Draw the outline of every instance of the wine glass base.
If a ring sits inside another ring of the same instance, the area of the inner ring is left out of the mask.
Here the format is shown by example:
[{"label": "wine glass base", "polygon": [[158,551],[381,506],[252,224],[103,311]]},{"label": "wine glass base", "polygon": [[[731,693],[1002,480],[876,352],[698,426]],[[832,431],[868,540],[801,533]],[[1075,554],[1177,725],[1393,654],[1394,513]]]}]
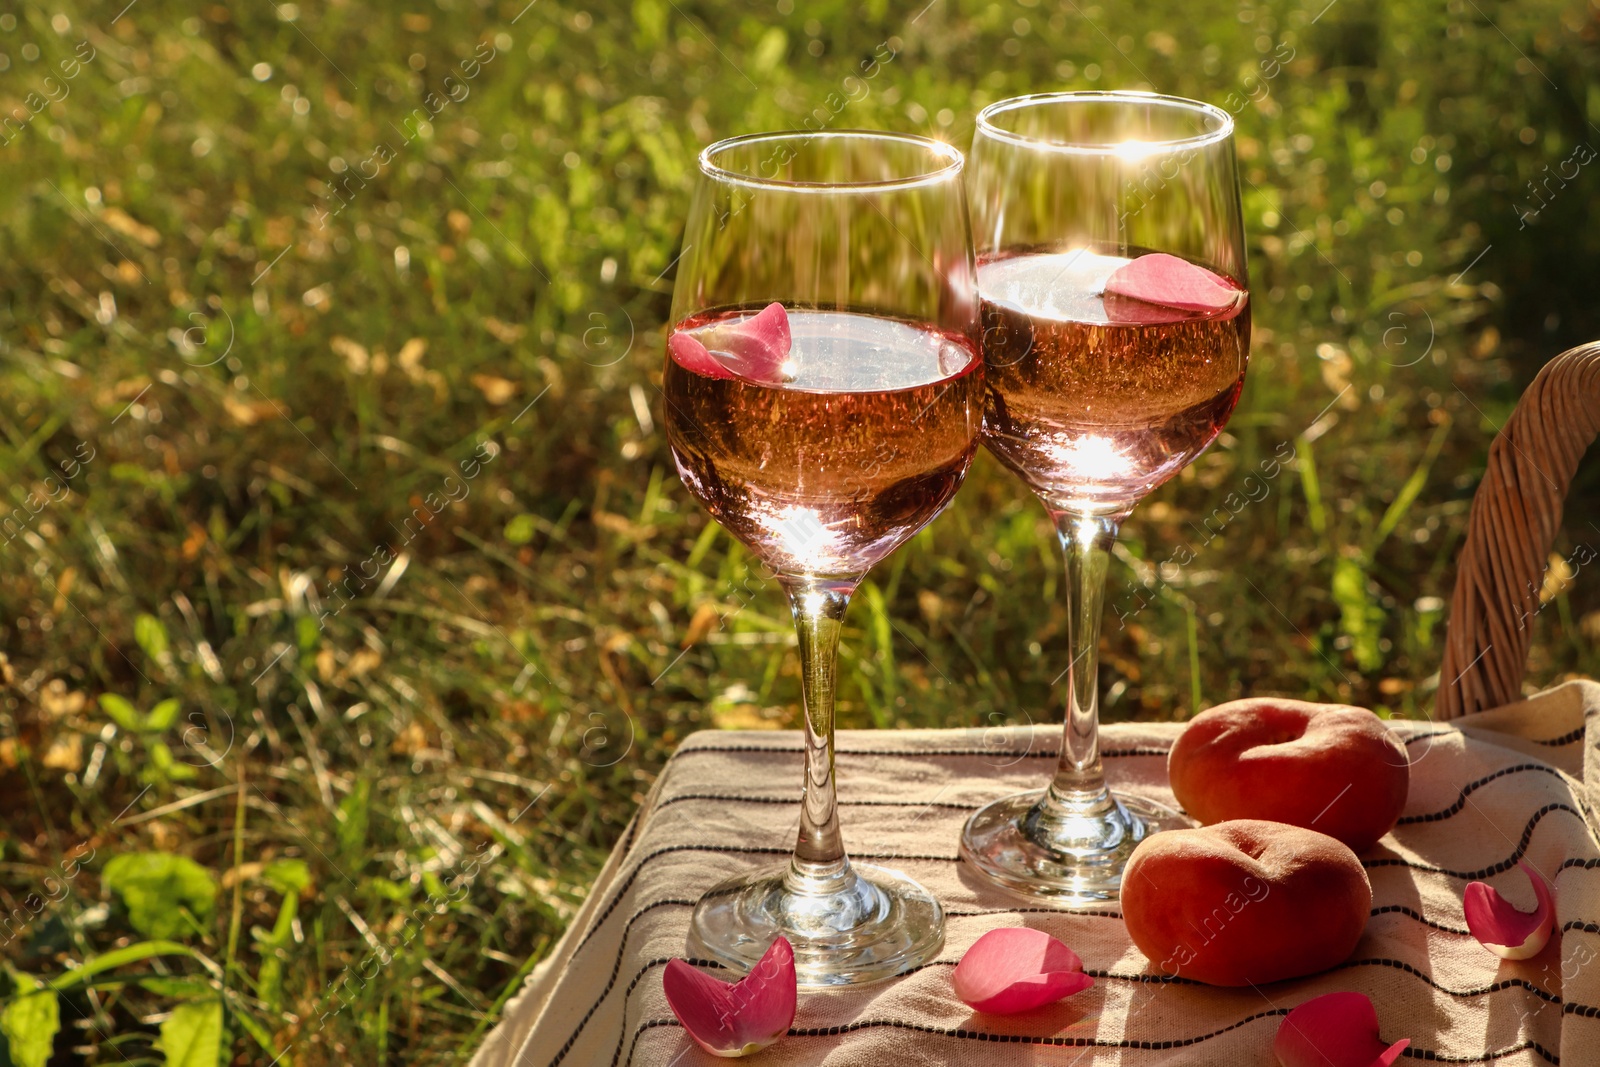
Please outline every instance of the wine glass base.
[{"label": "wine glass base", "polygon": [[778,934],[787,937],[793,946],[799,986],[811,988],[865,983],[892,977],[928,962],[940,952],[944,941],[942,908],[930,892],[902,873],[868,864],[854,864],[839,886],[819,893],[797,890],[791,880],[788,864],[732,879],[713,887],[696,905],[687,944],[691,955],[720,962],[738,973],[749,973]]},{"label": "wine glass base", "polygon": [[1121,793],[1110,794],[1110,803],[1097,806],[1097,810],[1045,825],[1041,812],[1043,794],[1036,792],[1008,796],[977,810],[962,830],[960,853],[986,879],[1044,905],[1066,909],[1087,908],[1118,899],[1126,860],[1140,841],[1154,832],[1194,825],[1169,807]]}]

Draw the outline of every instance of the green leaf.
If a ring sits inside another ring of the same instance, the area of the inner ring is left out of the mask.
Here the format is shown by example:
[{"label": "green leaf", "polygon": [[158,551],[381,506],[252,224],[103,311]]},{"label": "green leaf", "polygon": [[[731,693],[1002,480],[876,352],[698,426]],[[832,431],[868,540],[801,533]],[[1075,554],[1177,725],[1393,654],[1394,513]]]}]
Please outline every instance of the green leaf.
[{"label": "green leaf", "polygon": [[1353,656],[1359,669],[1369,673],[1381,666],[1383,659],[1379,644],[1385,614],[1380,606],[1374,603],[1368,593],[1368,576],[1359,561],[1341,556],[1335,563],[1331,591],[1333,598],[1340,608],[1340,630],[1351,639]]},{"label": "green leaf", "polygon": [[218,1067],[223,1047],[223,1007],[219,999],[181,1004],[162,1025],[156,1047],[164,1053],[166,1067]]},{"label": "green leaf", "polygon": [[204,932],[203,924],[210,919],[215,903],[216,885],[209,871],[186,857],[160,852],[145,852],[115,856],[102,871],[102,881],[121,896],[132,924],[139,932],[153,938],[172,938],[187,934]]},{"label": "green leaf", "polygon": [[308,615],[298,617],[296,624],[297,642],[299,648],[302,653],[308,653],[319,647],[321,630],[318,619]]},{"label": "green leaf", "polygon": [[536,528],[533,515],[523,514],[515,517],[508,521],[504,529],[504,535],[507,541],[516,545],[528,544],[535,536]]},{"label": "green leaf", "polygon": [[1196,612],[1193,603],[1185,599],[1184,604],[1186,615],[1186,635],[1188,650],[1191,691],[1191,714],[1198,714],[1202,707],[1202,681],[1198,643],[1198,632]]},{"label": "green leaf", "polygon": [[135,640],[149,658],[159,663],[165,663],[169,655],[170,642],[167,630],[163,623],[156,617],[148,614],[139,614],[136,619],[134,629]]},{"label": "green leaf", "polygon": [[196,977],[168,976],[148,976],[140,979],[138,983],[140,987],[159,996],[171,999],[189,999],[205,997],[213,995],[215,990],[211,983],[204,979]]},{"label": "green leaf", "polygon": [[[172,941],[147,941],[137,943],[92,957],[79,968],[69,971],[48,982],[48,987],[57,992],[66,990],[88,982],[97,975],[124,965],[159,956],[188,956],[203,964],[208,964],[204,957],[199,957],[188,947]],[[216,968],[216,973],[220,974],[220,968]],[[214,964],[207,965],[214,968]]]},{"label": "green leaf", "polygon": [[387,880],[376,878],[363,879],[361,884],[364,892],[368,892],[396,903],[405,903],[411,899],[412,894],[406,887]]},{"label": "green leaf", "polygon": [[266,864],[262,872],[262,878],[277,891],[286,895],[305,891],[310,887],[311,878],[308,866],[302,859],[279,859]]},{"label": "green leaf", "polygon": [[341,801],[337,814],[338,818],[337,837],[342,855],[349,857],[360,853],[365,847],[368,824],[368,808],[371,786],[369,779],[357,779],[351,793]]},{"label": "green leaf", "polygon": [[119,481],[124,481],[141,486],[153,486],[158,484],[161,480],[160,476],[153,473],[140,464],[123,462],[111,464],[109,471],[112,478]]},{"label": "green leaf", "polygon": [[1327,514],[1323,501],[1318,473],[1311,442],[1302,437],[1297,446],[1297,455],[1303,491],[1307,502],[1308,512],[1308,520],[1314,532],[1323,536],[1327,529]]},{"label": "green leaf", "polygon": [[1424,456],[1383,515],[1366,549],[1366,555],[1371,558],[1377,549],[1402,520],[1425,486],[1429,472],[1442,447],[1451,427],[1451,422],[1446,422],[1438,427],[1430,441]]},{"label": "green leaf", "polygon": [[60,1028],[58,995],[30,976],[16,973],[17,993],[0,1014],[0,1029],[9,1044],[10,1060],[17,1067],[46,1067],[51,1055],[55,1037]]},{"label": "green leaf", "polygon": [[635,29],[635,41],[642,47],[653,47],[664,38],[667,22],[667,11],[665,5],[656,0],[635,0],[633,11],[633,22]]},{"label": "green leaf", "polygon": [[257,996],[266,1005],[268,1010],[275,1013],[281,1009],[282,995],[282,961],[277,955],[269,955],[261,961],[257,977]]},{"label": "green leaf", "polygon": [[751,64],[759,73],[769,73],[776,69],[786,53],[787,47],[787,36],[781,28],[774,26],[767,29],[751,54]]},{"label": "green leaf", "polygon": [[145,718],[146,729],[152,732],[163,731],[169,728],[176,719],[181,707],[180,701],[176,699],[168,699],[160,702],[154,706]]},{"label": "green leaf", "polygon": [[128,732],[136,733],[143,731],[145,720],[129,701],[115,694],[108,693],[100,695],[99,702],[101,707],[118,727]]},{"label": "green leaf", "polygon": [[[892,727],[897,678],[894,663],[892,628],[884,595],[876,584],[869,581],[860,586],[861,600],[868,613],[867,629],[876,645],[876,655],[863,658],[860,667],[863,696],[874,725],[880,728]],[[877,674],[876,679],[869,676],[869,670]]]},{"label": "green leaf", "polygon": [[[271,1058],[268,1062],[273,1065],[283,1058],[283,1053],[276,1048],[270,1033],[246,1011],[236,1010],[231,1013],[231,1019],[239,1024],[257,1043],[262,1050]],[[278,1011],[275,1006],[272,1011]]]},{"label": "green leaf", "polygon": [[158,740],[149,740],[147,744],[147,754],[149,761],[140,773],[140,779],[148,784],[158,784],[168,781],[189,781],[197,776],[196,770],[186,764],[176,761],[166,743]]},{"label": "green leaf", "polygon": [[438,900],[446,897],[448,892],[442,880],[432,871],[424,870],[421,875],[422,888],[429,900]]}]

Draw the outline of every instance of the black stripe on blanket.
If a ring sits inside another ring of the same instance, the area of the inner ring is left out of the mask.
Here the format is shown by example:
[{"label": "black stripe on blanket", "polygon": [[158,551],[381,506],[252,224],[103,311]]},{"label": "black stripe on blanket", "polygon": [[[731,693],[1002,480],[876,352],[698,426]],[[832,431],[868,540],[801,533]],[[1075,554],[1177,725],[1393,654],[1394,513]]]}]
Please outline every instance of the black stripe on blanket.
[{"label": "black stripe on blanket", "polygon": [[1553,812],[1562,812],[1570,814],[1587,823],[1582,813],[1567,804],[1555,802],[1543,806],[1532,814],[1525,825],[1518,844],[1508,858],[1478,870],[1465,872],[1413,862],[1399,857],[1362,860],[1363,866],[1369,870],[1386,867],[1404,867],[1415,871],[1441,874],[1468,881],[1479,880],[1510,869],[1523,857],[1530,842],[1534,830],[1544,816]]},{"label": "black stripe on blanket", "polygon": [[1572,744],[1583,739],[1586,732],[1586,726],[1580,726],[1567,734],[1551,739],[1530,739],[1533,743],[1550,747],[1561,747]]},{"label": "black stripe on blanket", "polygon": [[[863,1020],[838,1027],[789,1030],[789,1037],[836,1036],[861,1030],[886,1028],[903,1029],[932,1036],[985,1042],[1019,1044],[1040,1047],[1114,1048],[1136,1050],[1159,1050],[1190,1047],[1263,1019],[1278,1017],[1287,1014],[1288,1009],[1277,1009],[1253,1015],[1208,1034],[1164,1041],[1107,1041],[1090,1038],[1042,1037],[996,1034],[978,1030],[941,1028],[891,1019]],[[1531,1049],[1548,1063],[1559,1064],[1559,1058],[1535,1042],[1528,1041],[1476,1056],[1456,1057],[1414,1047],[1406,1049],[1406,1056],[1434,1062],[1470,1064],[1490,1062]],[[680,1026],[675,1018],[645,1020],[634,1032],[627,1063],[630,1067],[639,1039],[648,1031],[662,1027],[676,1028]],[[613,1058],[612,1067],[616,1067],[619,1058]]]},{"label": "black stripe on blanket", "polygon": [[1398,820],[1397,825],[1404,825],[1442,821],[1460,812],[1466,805],[1470,794],[1498,779],[1514,774],[1531,772],[1548,774],[1560,780],[1563,776],[1559,770],[1544,763],[1523,763],[1501,769],[1464,785],[1455,801],[1440,811],[1403,817]]},{"label": "black stripe on blanket", "polygon": [[[1429,975],[1404,961],[1383,957],[1347,961],[1322,973],[1328,975],[1364,967],[1384,967],[1394,969],[1417,979],[1443,995],[1461,999],[1488,995],[1510,989],[1521,989],[1551,1004],[1562,1004],[1561,998],[1523,979],[1505,979],[1477,989],[1452,989],[1442,985]],[[1102,980],[1145,984],[1205,985],[1197,980],[1158,974],[1129,974],[1086,968],[1085,973]],[[610,981],[598,1000],[585,1015],[551,1064],[556,1067],[575,1043],[590,1019],[608,996],[615,985],[623,954],[620,949]],[[645,976],[656,967],[665,966],[671,957],[661,957],[645,962],[636,972],[624,991],[624,1016],[627,1011],[627,1003]],[[955,967],[957,960],[939,960],[905,972],[910,975],[929,967]],[[689,959],[693,965],[724,969],[719,963]],[[620,1053],[621,1035],[617,1052]]]},{"label": "black stripe on blanket", "polygon": [[[1534,812],[1525,825],[1519,843],[1508,858],[1475,871],[1460,871],[1418,863],[1399,857],[1380,858],[1363,860],[1363,866],[1369,870],[1390,867],[1401,867],[1420,872],[1440,874],[1465,881],[1479,880],[1510,869],[1523,857],[1536,827],[1546,814],[1564,812],[1582,819],[1582,814],[1565,803],[1550,803]],[[641,857],[633,869],[615,889],[610,902],[595,920],[574,951],[574,957],[607,921],[645,866],[662,856],[689,851],[702,851],[716,854],[786,856],[790,854],[789,848],[682,843],[661,847]],[[856,858],[865,859],[959,863],[960,857],[953,855],[919,854],[892,852],[852,852]],[[1586,861],[1567,860],[1557,871],[1576,865],[1584,865]]]}]

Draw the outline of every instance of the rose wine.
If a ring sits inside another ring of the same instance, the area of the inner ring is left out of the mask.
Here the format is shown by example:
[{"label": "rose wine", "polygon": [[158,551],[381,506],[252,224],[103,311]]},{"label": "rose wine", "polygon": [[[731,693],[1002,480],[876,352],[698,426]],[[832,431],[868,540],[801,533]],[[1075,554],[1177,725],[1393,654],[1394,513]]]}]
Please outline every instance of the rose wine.
[{"label": "rose wine", "polygon": [[1130,259],[1083,250],[1010,255],[981,262],[978,271],[987,384],[984,436],[987,447],[1055,509],[1098,514],[1124,514],[1143,496],[1179,471],[1208,446],[1226,424],[1242,388],[1249,346],[1248,296],[1234,279],[1220,279],[1240,292],[1237,302],[1221,312],[1185,311],[1103,292],[1108,277]]},{"label": "rose wine", "polygon": [[[982,422],[982,362],[969,338],[885,317],[841,312],[789,311],[792,346],[778,382],[714,376],[686,368],[669,354],[663,376],[669,441],[682,480],[712,515],[770,567],[785,574],[838,578],[858,577],[935,517],[955,494],[974,454]],[[675,328],[704,338],[716,324],[749,317],[754,308],[693,315]]]}]

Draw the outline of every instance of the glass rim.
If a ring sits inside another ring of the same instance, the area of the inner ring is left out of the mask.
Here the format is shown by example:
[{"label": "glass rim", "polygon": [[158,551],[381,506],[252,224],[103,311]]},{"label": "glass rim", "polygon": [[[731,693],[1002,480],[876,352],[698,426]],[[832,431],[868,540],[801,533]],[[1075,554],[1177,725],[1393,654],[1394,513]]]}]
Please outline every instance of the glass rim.
[{"label": "glass rim", "polygon": [[[754,188],[804,193],[829,192],[863,192],[912,188],[952,179],[963,171],[965,157],[961,151],[949,143],[918,135],[880,131],[851,129],[843,130],[766,132],[734,136],[714,142],[699,153],[698,165],[702,175],[720,182]],[[735,148],[764,143],[797,142],[803,145],[819,140],[830,141],[852,140],[890,142],[914,146],[927,151],[937,166],[902,177],[838,182],[800,181],[746,173],[719,165],[716,158]]]},{"label": "glass rim", "polygon": [[1234,133],[1234,118],[1226,111],[1210,103],[1173,95],[1137,90],[1091,90],[1087,91],[1064,91],[1030,94],[1001,100],[982,109],[977,116],[977,130],[979,134],[1014,144],[1051,152],[1092,155],[1118,155],[1127,142],[1092,142],[1051,141],[1005,129],[993,121],[995,117],[1010,111],[1043,105],[1092,102],[1154,105],[1206,116],[1219,124],[1215,130],[1183,137],[1165,138],[1139,142],[1148,149],[1163,150],[1202,147],[1228,140]]}]

